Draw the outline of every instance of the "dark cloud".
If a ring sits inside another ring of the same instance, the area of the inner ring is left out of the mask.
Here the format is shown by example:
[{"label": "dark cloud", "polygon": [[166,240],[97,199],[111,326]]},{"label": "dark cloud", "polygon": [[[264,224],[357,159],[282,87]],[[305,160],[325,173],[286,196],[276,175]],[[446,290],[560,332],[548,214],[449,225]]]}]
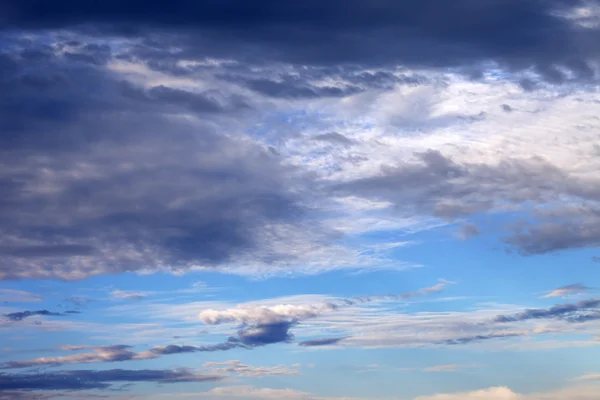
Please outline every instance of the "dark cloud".
[{"label": "dark cloud", "polygon": [[508,315],[499,315],[493,319],[493,322],[500,323],[516,322],[539,319],[561,319],[570,322],[582,322],[600,319],[600,313],[596,310],[600,308],[600,299],[589,299],[573,303],[567,303],[558,305],[545,309],[528,309],[522,312]]},{"label": "dark cloud", "polygon": [[288,330],[297,323],[294,321],[280,321],[275,323],[263,324],[259,324],[239,331],[237,337],[232,340],[239,340],[240,343],[246,346],[253,347],[277,343],[288,342],[293,341],[294,337]]},{"label": "dark cloud", "polygon": [[301,346],[308,347],[314,347],[323,346],[334,345],[347,338],[345,337],[336,337],[334,338],[327,338],[313,339],[304,341],[297,343]]},{"label": "dark cloud", "polygon": [[596,256],[593,256],[592,259],[593,262],[599,263],[600,261],[600,257]]},{"label": "dark cloud", "polygon": [[166,50],[176,42],[184,58],[214,56],[310,64],[357,63],[371,64],[382,63],[440,67],[465,65],[490,60],[518,69],[534,66],[544,78],[555,81],[565,78],[554,65],[565,65],[582,77],[590,77],[589,60],[597,57],[596,28],[583,28],[560,14],[570,9],[587,3],[577,0],[512,0],[482,3],[464,0],[449,3],[442,0],[430,0],[419,2],[380,0],[367,7],[359,0],[326,2],[311,0],[299,4],[272,0],[253,3],[236,0],[196,2],[189,0],[177,0],[173,3],[135,0],[124,2],[108,0],[94,6],[72,0],[54,1],[51,6],[43,0],[26,0],[19,2],[2,1],[2,25],[8,28],[30,29],[81,28],[91,32],[109,33],[146,38],[145,52],[156,51],[166,58],[172,50]]},{"label": "dark cloud", "polygon": [[223,379],[217,375],[202,375],[186,369],[178,370],[130,370],[114,369],[101,371],[89,370],[77,370],[35,373],[17,374],[0,373],[0,390],[4,391],[13,390],[70,390],[109,389],[112,383],[123,382],[150,382],[163,383],[204,382],[213,382]]},{"label": "dark cloud", "polygon": [[[273,238],[282,238],[288,231],[287,244],[299,240],[312,240],[310,230],[300,226],[298,217],[305,212],[303,192],[306,182],[297,169],[282,165],[280,159],[261,146],[247,140],[234,140],[229,133],[239,131],[238,116],[252,108],[241,98],[212,88],[196,93],[160,85],[146,88],[123,82],[103,66],[70,58],[39,41],[10,39],[10,45],[0,57],[3,72],[0,82],[0,185],[3,195],[0,205],[0,279],[45,278],[81,279],[91,275],[150,269],[187,269],[191,264],[215,268],[232,261],[248,258],[268,264],[291,258]],[[102,48],[74,45],[58,40],[53,46],[69,49],[73,46],[101,52]],[[236,118],[224,117],[236,110]]]},{"label": "dark cloud", "polygon": [[508,113],[513,111],[513,109],[510,105],[506,104],[502,104],[501,106],[502,110]]},{"label": "dark cloud", "polygon": [[[68,313],[63,313],[53,312],[46,310],[37,310],[35,311],[25,311],[9,313],[4,315],[8,320],[13,321],[20,321],[33,316],[64,316]],[[71,313],[73,312],[68,312]]]}]

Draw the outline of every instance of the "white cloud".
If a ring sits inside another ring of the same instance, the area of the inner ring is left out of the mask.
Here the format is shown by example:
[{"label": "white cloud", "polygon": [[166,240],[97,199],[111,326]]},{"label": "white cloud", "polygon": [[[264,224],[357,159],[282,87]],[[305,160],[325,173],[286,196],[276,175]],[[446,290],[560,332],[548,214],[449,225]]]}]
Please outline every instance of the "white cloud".
[{"label": "white cloud", "polygon": [[584,294],[589,293],[590,288],[584,285],[580,284],[572,284],[563,287],[557,288],[548,292],[543,298],[552,298],[559,297],[564,298],[572,296]]},{"label": "white cloud", "polygon": [[518,393],[507,387],[495,387],[467,392],[457,393],[442,393],[429,396],[419,396],[413,400],[597,400],[600,392],[600,386],[593,385],[591,386],[577,386],[569,387],[549,392],[540,392],[525,394]]}]

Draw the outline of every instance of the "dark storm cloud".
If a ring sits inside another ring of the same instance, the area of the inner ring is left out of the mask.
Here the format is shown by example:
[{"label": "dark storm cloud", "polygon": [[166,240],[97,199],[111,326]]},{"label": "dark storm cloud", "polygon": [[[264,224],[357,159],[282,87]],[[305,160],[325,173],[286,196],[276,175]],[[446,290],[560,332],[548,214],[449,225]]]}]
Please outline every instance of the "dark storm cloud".
[{"label": "dark storm cloud", "polygon": [[121,382],[145,382],[168,383],[199,382],[212,382],[221,380],[222,376],[197,374],[189,370],[130,370],[115,369],[102,371],[88,370],[78,370],[20,374],[0,373],[0,390],[70,390],[109,389],[112,383]]},{"label": "dark storm cloud", "polygon": [[[185,270],[191,265],[218,267],[225,262],[245,257],[272,263],[282,260],[271,230],[279,228],[292,232],[305,209],[301,204],[305,182],[293,168],[282,165],[277,157],[253,142],[233,139],[228,134],[238,130],[240,114],[253,109],[242,97],[212,89],[196,93],[163,85],[146,88],[122,80],[103,66],[59,52],[55,48],[104,53],[104,48],[58,40],[50,46],[42,39],[21,40],[12,38],[0,56],[0,152],[0,185],[3,195],[0,201],[0,279],[57,277],[65,279],[81,279],[95,274],[166,268]],[[224,117],[235,110],[236,118]]]},{"label": "dark storm cloud", "polygon": [[584,29],[559,14],[570,8],[587,4],[582,0],[509,0],[498,2],[476,2],[469,0],[449,2],[443,0],[407,1],[378,0],[367,5],[360,0],[306,1],[300,3],[271,0],[251,3],[241,0],[207,1],[176,0],[171,2],[131,0],[125,1],[108,0],[92,4],[70,0],[61,0],[50,3],[42,0],[26,0],[18,2],[3,1],[0,15],[4,16],[0,23],[7,28],[34,29],[87,27],[88,31],[118,33],[131,36],[148,36],[149,31],[159,34],[146,45],[166,57],[171,50],[165,50],[176,43],[184,57],[222,56],[247,59],[272,60],[304,64],[362,63],[366,64],[385,63],[426,66],[455,66],[489,59],[519,69],[535,66],[547,80],[558,81],[565,78],[553,65],[566,65],[581,77],[588,78],[591,73],[586,61],[598,57],[597,28]]},{"label": "dark storm cloud", "polygon": [[337,337],[333,338],[327,338],[313,339],[304,341],[297,343],[301,346],[308,347],[314,347],[323,346],[334,345],[347,338],[348,337]]},{"label": "dark storm cloud", "polygon": [[528,309],[522,312],[508,315],[499,315],[494,318],[493,322],[501,323],[516,322],[539,319],[561,319],[570,322],[584,322],[586,321],[600,319],[600,312],[596,312],[600,307],[600,299],[590,299],[572,303],[567,303],[558,305],[545,309]]},{"label": "dark storm cloud", "polygon": [[4,315],[8,320],[13,321],[20,321],[33,316],[64,316],[68,313],[75,313],[73,312],[69,312],[63,313],[53,312],[46,310],[38,310],[34,311],[25,311],[9,313]]}]

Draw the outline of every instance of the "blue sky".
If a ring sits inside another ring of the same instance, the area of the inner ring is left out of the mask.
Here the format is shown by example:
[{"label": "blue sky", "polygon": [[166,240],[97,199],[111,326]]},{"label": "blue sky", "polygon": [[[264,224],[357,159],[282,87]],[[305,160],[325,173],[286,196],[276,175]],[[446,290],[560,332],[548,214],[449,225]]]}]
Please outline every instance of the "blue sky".
[{"label": "blue sky", "polygon": [[0,230],[0,400],[81,399],[336,400],[596,400],[600,389],[600,143],[598,105],[600,6],[596,0],[559,1],[507,0],[475,5],[470,1],[380,1],[375,8],[357,0],[290,2],[146,2],[109,0],[92,5],[64,0],[43,3],[27,0],[14,5],[0,0],[0,10],[10,17],[0,20]]}]

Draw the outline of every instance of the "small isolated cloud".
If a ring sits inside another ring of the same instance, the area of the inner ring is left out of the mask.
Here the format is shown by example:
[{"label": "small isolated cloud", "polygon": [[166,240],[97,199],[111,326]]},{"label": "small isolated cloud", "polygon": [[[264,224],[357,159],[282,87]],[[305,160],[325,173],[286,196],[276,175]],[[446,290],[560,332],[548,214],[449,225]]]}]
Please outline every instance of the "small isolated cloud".
[{"label": "small isolated cloud", "polygon": [[565,286],[550,291],[545,295],[541,298],[549,298],[562,297],[560,298],[569,297],[575,295],[579,295],[588,293],[592,289],[582,284],[573,284]]},{"label": "small isolated cloud", "polygon": [[473,237],[480,235],[480,231],[476,224],[466,222],[461,225],[461,226],[458,232],[458,236],[463,240],[466,240]]},{"label": "small isolated cloud", "polygon": [[334,345],[345,339],[347,337],[336,337],[332,338],[325,338],[313,339],[300,342],[299,343],[300,346],[308,347],[312,347],[327,346]]},{"label": "small isolated cloud", "polygon": [[591,373],[572,379],[575,381],[600,381],[600,373]]},{"label": "small isolated cloud", "polygon": [[147,297],[148,293],[143,292],[122,291],[117,289],[118,290],[114,290],[110,293],[112,298],[120,300],[141,300]]},{"label": "small isolated cloud", "polygon": [[287,367],[288,366],[279,365],[272,367],[260,367],[247,365],[238,360],[229,360],[231,361],[217,362],[208,362],[203,364],[203,366],[210,368],[216,373],[229,373],[241,376],[250,377],[258,377],[284,375],[296,375],[300,373],[299,370]]},{"label": "small isolated cloud", "polygon": [[593,262],[600,263],[600,256],[593,256],[592,259]]}]

